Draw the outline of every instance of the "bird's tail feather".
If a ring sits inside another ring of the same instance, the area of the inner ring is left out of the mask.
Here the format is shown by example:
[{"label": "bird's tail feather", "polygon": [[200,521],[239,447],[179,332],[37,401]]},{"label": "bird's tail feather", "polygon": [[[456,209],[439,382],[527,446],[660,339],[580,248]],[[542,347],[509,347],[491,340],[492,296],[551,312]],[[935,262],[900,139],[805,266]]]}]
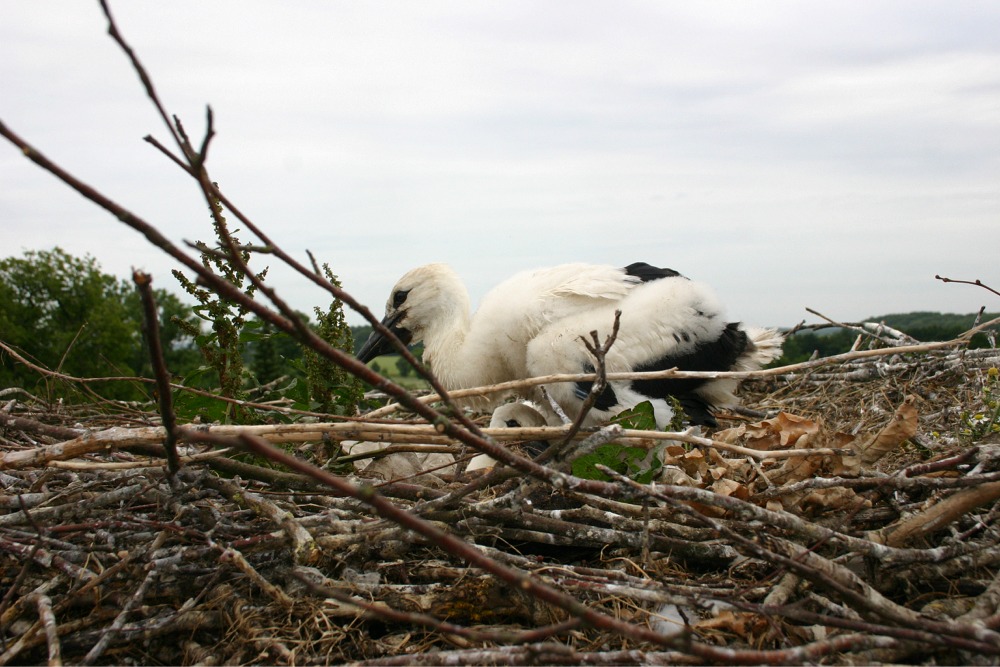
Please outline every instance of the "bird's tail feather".
[{"label": "bird's tail feather", "polygon": [[747,371],[757,370],[781,356],[784,337],[781,333],[774,329],[751,327],[746,327],[745,331],[748,338],[748,345],[744,352],[737,360],[734,370]]}]

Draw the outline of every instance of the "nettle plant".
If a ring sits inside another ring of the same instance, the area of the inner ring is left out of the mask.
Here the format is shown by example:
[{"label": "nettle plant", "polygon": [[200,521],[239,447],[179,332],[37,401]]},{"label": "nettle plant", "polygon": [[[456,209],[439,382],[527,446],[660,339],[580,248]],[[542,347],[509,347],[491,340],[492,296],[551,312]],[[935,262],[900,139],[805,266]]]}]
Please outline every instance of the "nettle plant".
[{"label": "nettle plant", "polygon": [[[175,270],[173,274],[186,292],[196,299],[194,313],[208,326],[203,328],[192,322],[176,322],[193,338],[205,364],[183,379],[185,385],[216,391],[222,400],[188,392],[179,393],[175,402],[179,415],[184,419],[229,423],[259,423],[267,419],[289,419],[288,414],[242,405],[247,399],[266,395],[270,404],[281,400],[298,410],[317,411],[331,415],[353,415],[363,397],[363,385],[345,370],[311,350],[305,349],[288,334],[252,317],[248,308],[225,299]],[[254,283],[265,280],[267,268],[253,275],[253,280],[239,268],[248,267],[251,259],[251,248],[240,244],[236,234],[229,232],[218,201],[213,203],[213,222],[219,243],[213,248],[198,242],[203,265],[237,287],[249,298],[253,298],[257,290]],[[316,308],[316,334],[338,349],[352,352],[354,347],[352,335],[343,313],[343,303],[335,298],[326,311]],[[328,281],[339,287],[340,281],[327,264],[322,267]],[[235,248],[239,256],[233,259],[231,248]]]},{"label": "nettle plant", "polygon": [[[313,409],[329,414],[340,415],[353,415],[363,398],[364,390],[362,383],[347,371],[311,349],[306,349],[304,353],[305,370],[309,395]],[[325,313],[318,307],[313,308],[318,321],[315,333],[332,346],[345,351],[353,352],[354,346],[353,336],[344,316],[342,301],[335,299]],[[328,281],[337,287],[341,287],[340,281],[327,264],[322,264],[323,271]]]},{"label": "nettle plant", "polygon": [[[192,336],[206,363],[185,380],[187,385],[204,382],[206,375],[214,374],[217,378],[219,393],[224,398],[244,400],[246,396],[244,385],[246,371],[242,355],[248,311],[245,307],[231,302],[194,282],[177,269],[173,274],[185,291],[198,301],[193,310],[198,317],[209,323],[209,332],[202,331],[192,323],[179,321],[175,323]],[[221,240],[226,236],[220,202],[214,201],[215,214],[213,224],[220,242],[215,250],[200,242],[202,264],[241,289],[246,296],[253,297],[257,287],[227,257],[230,248]],[[211,421],[246,423],[257,420],[252,412],[235,403],[214,401],[186,393],[178,402],[178,409]],[[235,234],[228,234],[244,265],[250,261],[250,250],[241,247]],[[254,276],[262,281],[268,272],[266,268]]]}]

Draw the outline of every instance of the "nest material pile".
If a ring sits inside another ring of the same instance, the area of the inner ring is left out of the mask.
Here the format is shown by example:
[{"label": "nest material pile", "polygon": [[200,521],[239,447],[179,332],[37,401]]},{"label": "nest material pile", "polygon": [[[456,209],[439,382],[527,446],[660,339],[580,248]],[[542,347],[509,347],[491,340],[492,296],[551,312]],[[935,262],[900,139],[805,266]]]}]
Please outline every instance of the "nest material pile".
[{"label": "nest material pile", "polygon": [[[1,414],[0,509],[0,663],[163,664],[323,663],[412,664],[619,664],[947,662],[995,664],[1000,654],[1000,555],[996,500],[1000,495],[1000,446],[988,423],[999,361],[997,351],[962,350],[879,357],[746,382],[744,403],[767,412],[764,418],[732,414],[710,439],[687,433],[665,442],[662,434],[624,432],[624,442],[656,449],[664,464],[654,484],[641,484],[608,470],[609,480],[581,486],[556,463],[548,480],[496,472],[490,482],[446,468],[403,480],[340,476],[364,492],[351,499],[321,483],[321,476],[233,461],[229,451],[188,445],[179,474],[168,476],[156,416],[58,407],[11,395]],[[255,428],[258,435],[315,462],[334,440],[372,436],[398,449],[469,454],[426,425],[386,421]],[[491,435],[509,442],[540,437],[514,429]],[[204,427],[205,433],[230,434],[240,428]],[[389,514],[371,498],[390,503],[403,514]]]}]

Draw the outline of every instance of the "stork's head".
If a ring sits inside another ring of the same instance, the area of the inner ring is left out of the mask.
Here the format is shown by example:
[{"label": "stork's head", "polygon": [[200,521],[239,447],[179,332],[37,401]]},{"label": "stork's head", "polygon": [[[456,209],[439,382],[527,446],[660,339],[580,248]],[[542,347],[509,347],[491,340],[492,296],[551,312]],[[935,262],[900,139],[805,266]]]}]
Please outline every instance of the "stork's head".
[{"label": "stork's head", "polygon": [[[445,264],[429,264],[409,271],[393,287],[387,302],[382,324],[407,346],[424,340],[428,333],[442,327],[468,325],[469,300],[468,293],[455,272]],[[364,363],[376,357],[393,351],[391,343],[379,331],[374,330],[356,356]]]}]

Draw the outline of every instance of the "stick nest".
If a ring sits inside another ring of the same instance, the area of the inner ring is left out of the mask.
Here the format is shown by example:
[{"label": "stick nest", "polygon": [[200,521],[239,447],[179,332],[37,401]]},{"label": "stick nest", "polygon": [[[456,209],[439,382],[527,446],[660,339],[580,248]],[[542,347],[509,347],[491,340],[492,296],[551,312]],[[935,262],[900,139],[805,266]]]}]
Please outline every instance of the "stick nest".
[{"label": "stick nest", "polygon": [[[611,475],[602,494],[580,491],[559,481],[510,476],[447,503],[441,500],[478,478],[445,468],[399,480],[359,476],[369,461],[359,458],[348,476],[341,461],[323,458],[342,440],[376,428],[379,440],[411,458],[476,454],[406,419],[262,429],[269,440],[358,484],[367,484],[394,505],[472,546],[484,559],[558,591],[561,604],[460,558],[446,544],[379,516],[365,502],[339,495],[314,479],[204,447],[182,447],[183,467],[174,478],[167,475],[157,417],[132,408],[51,405],[15,392],[0,415],[0,480],[6,493],[0,498],[0,662],[120,664],[487,664],[862,663],[891,661],[995,664],[1000,654],[1000,556],[996,501],[1000,494],[1000,446],[988,423],[996,391],[996,350],[934,350],[858,360],[744,382],[743,403],[762,414],[727,414],[709,442],[628,434],[632,441],[659,452],[664,464],[652,486]],[[504,441],[531,439],[514,430]],[[584,620],[581,609],[600,614]]]}]

